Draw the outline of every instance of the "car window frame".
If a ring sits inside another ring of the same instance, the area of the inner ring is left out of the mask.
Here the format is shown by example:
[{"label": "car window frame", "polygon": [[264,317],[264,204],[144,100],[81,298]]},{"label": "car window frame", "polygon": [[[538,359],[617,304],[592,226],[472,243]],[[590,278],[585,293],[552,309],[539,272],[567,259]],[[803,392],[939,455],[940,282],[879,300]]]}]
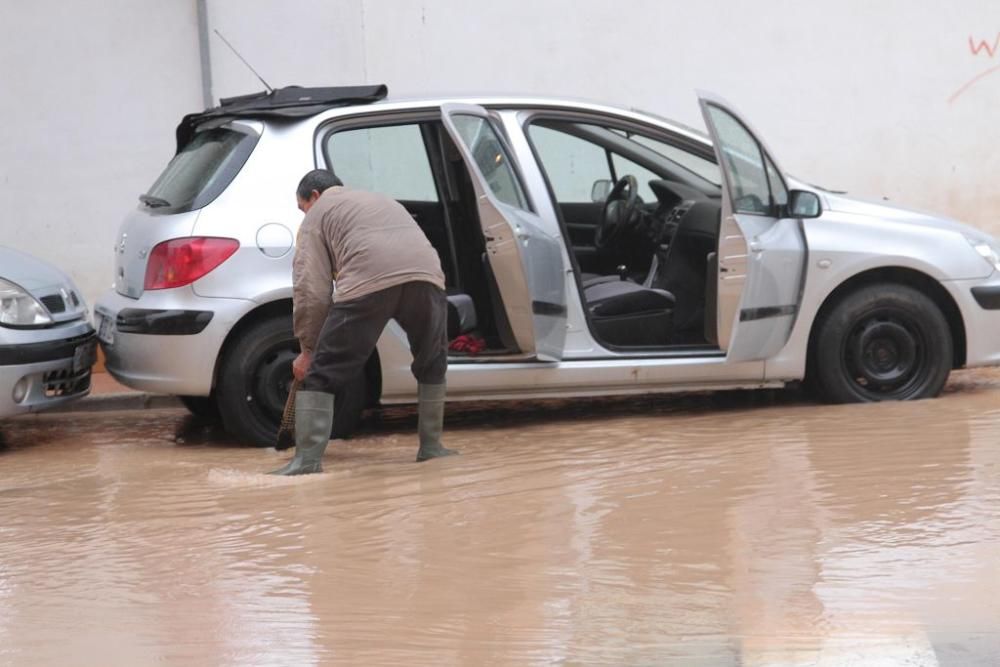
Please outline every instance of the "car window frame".
[{"label": "car window frame", "polygon": [[[431,106],[389,111],[365,111],[329,117],[317,124],[313,134],[314,166],[328,168],[331,163],[326,150],[326,138],[328,134],[346,129],[355,129],[389,125],[432,123],[437,125],[445,137],[452,141],[443,122],[441,104]],[[509,162],[524,196],[528,212],[538,214],[531,191],[520,167],[518,154],[514,149],[497,109],[492,106],[484,106],[488,113],[490,124],[498,136],[504,149],[508,154]],[[451,185],[441,180],[443,176],[432,162],[431,167],[441,204],[452,201]]]},{"label": "car window frame", "polygon": [[[490,128],[503,152],[506,164],[510,170],[512,179],[517,190],[521,201],[517,204],[501,200],[488,181],[482,183],[497,202],[505,206],[538,215],[528,188],[519,166],[517,155],[511,144],[501,121],[496,111],[483,106],[487,113],[485,117],[470,113],[456,112],[452,114],[452,122],[454,122],[454,116],[462,116],[481,120]],[[463,142],[466,148],[471,150],[463,136]],[[470,177],[475,178],[476,174],[470,173]],[[481,171],[483,170],[477,163],[477,168]],[[470,168],[467,163],[466,168]]]},{"label": "car window frame", "polygon": [[[439,116],[435,117],[432,109],[424,111],[407,111],[389,114],[361,114],[349,116],[336,116],[321,123],[317,126],[314,137],[315,154],[313,163],[319,168],[331,169],[332,162],[329,152],[329,138],[337,133],[345,131],[407,125],[414,125],[419,129],[420,124],[439,122]],[[447,184],[441,181],[442,176],[435,167],[422,132],[420,132],[424,153],[438,199],[436,202],[443,205],[449,201],[448,196]],[[396,201],[425,201],[401,199]],[[322,163],[316,159],[321,157]]]},{"label": "car window frame", "polygon": [[[729,185],[730,175],[725,175],[726,182],[723,186],[733,208],[733,212],[739,215],[748,215],[767,218],[778,219],[786,217],[787,206],[790,193],[786,179],[778,167],[776,162],[763,143],[749,126],[737,115],[731,109],[710,101],[709,106],[719,110],[725,114],[737,124],[747,135],[759,152],[762,163],[762,171],[768,191],[768,211],[758,212],[747,210],[735,210],[734,193]],[[774,185],[771,178],[772,174],[776,175],[787,200],[783,204],[779,204],[775,197]],[[720,145],[718,149],[720,153],[724,150]],[[720,169],[727,169],[720,164]]]},{"label": "car window frame", "polygon": [[[579,201],[564,200],[558,197],[553,184],[549,168],[545,167],[545,163],[541,158],[541,154],[536,143],[532,138],[530,133],[531,129],[526,123],[523,127],[523,133],[532,152],[532,157],[540,169],[544,173],[546,186],[552,199],[559,204],[588,204],[595,203],[589,198]],[[612,151],[603,146],[590,142],[583,138],[567,134],[571,138],[575,140],[590,144],[603,153],[604,161],[608,176],[612,182],[616,182],[617,178]],[[566,134],[558,130],[542,126],[541,129],[562,134]]]},{"label": "car window frame", "polygon": [[[718,164],[718,159],[711,141],[706,144],[673,132],[666,128],[634,119],[600,111],[578,110],[559,108],[554,109],[527,107],[519,110],[518,124],[531,149],[532,157],[545,175],[546,184],[551,201],[557,206],[560,202],[556,196],[538,150],[530,136],[530,128],[533,123],[547,120],[571,123],[594,125],[607,129],[644,135],[684,151],[690,152],[705,160]],[[707,196],[721,198],[725,185],[718,186],[691,171],[691,175],[682,174],[678,181],[706,193]],[[623,157],[652,171],[651,166],[622,154]],[[611,150],[602,146],[608,153],[609,164],[613,177],[615,172],[610,156]],[[654,153],[655,149],[644,147]],[[679,165],[684,171],[690,171]],[[665,155],[660,157],[669,160]]]}]

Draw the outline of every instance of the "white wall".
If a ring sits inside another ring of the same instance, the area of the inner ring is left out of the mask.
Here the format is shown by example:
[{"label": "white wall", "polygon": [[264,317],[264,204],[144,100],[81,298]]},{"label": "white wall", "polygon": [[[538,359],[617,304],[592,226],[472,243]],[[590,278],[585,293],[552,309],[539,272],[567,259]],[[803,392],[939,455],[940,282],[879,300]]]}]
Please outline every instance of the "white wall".
[{"label": "white wall", "polygon": [[195,3],[130,0],[81,2],[1,0],[0,5],[0,243],[38,255],[64,268],[77,282],[90,304],[112,283],[112,247],[120,221],[153,180],[174,150],[173,128],[183,113],[199,105],[200,92]]},{"label": "white wall", "polygon": [[[941,211],[1000,232],[1000,192],[995,176],[1000,166],[1000,127],[990,112],[1000,107],[1000,72],[986,78],[949,104],[949,98],[970,78],[1000,63],[1000,56],[971,55],[969,35],[994,41],[1000,33],[1000,3],[990,0],[951,3],[901,1],[773,2],[633,0],[629,2],[494,2],[486,12],[479,3],[439,0],[409,4],[405,11],[388,3],[370,3],[366,18],[368,78],[389,83],[391,91],[408,92],[425,88],[504,89],[595,97],[655,111],[702,128],[693,90],[706,87],[726,97],[750,118],[765,137],[784,169],[817,183]],[[403,56],[393,44],[417,44]],[[446,69],[439,65],[451,58],[459,63]]]},{"label": "white wall", "polygon": [[[993,44],[1000,34],[1000,4],[994,0],[964,0],[959,3],[843,0],[820,2],[713,0],[622,0],[512,0],[491,3],[462,0],[391,1],[387,0],[207,0],[209,25],[222,31],[273,86],[387,83],[395,96],[433,92],[518,92],[583,97],[643,108],[702,128],[694,91],[700,87],[724,95],[753,121],[786,171],[818,184],[945,213],[1000,234],[1000,188],[994,184],[1000,163],[1000,128],[991,113],[1000,106],[1000,69],[953,97],[971,79],[1000,66],[1000,53],[973,55],[968,38]],[[0,139],[0,212],[4,241],[61,262],[72,271],[91,300],[108,281],[109,246],[120,218],[170,156],[173,126],[183,113],[201,106],[194,2],[40,2],[15,5],[7,0],[0,11],[0,61],[5,89]],[[210,38],[215,98],[262,89],[256,79],[213,34]],[[55,202],[46,197],[45,169],[56,167],[60,196]],[[30,30],[10,26],[28,15]],[[32,99],[32,109],[9,103]]]}]

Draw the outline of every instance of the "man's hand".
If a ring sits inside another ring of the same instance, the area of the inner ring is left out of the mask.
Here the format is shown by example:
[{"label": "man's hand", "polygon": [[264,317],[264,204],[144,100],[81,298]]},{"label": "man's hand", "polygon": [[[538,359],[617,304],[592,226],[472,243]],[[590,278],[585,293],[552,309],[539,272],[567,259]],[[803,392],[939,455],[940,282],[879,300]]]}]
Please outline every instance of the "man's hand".
[{"label": "man's hand", "polygon": [[311,355],[303,350],[293,362],[292,366],[293,374],[296,380],[303,381],[311,365]]}]

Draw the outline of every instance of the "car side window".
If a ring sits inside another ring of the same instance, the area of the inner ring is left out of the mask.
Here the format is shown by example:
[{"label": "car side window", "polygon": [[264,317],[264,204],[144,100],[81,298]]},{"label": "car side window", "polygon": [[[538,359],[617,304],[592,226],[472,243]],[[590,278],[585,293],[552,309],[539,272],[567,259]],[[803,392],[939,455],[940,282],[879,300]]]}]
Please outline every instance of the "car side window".
[{"label": "car side window", "polygon": [[613,176],[606,151],[603,147],[575,136],[543,126],[532,124],[529,128],[531,140],[545,171],[556,199],[559,203],[592,203],[592,186],[596,181],[613,180]]},{"label": "car side window", "polygon": [[763,151],[753,135],[735,118],[724,110],[713,105],[708,105],[709,113],[719,139],[721,156],[724,168],[729,178],[730,195],[734,212],[758,215],[773,215],[776,203],[773,198]]},{"label": "car side window", "polygon": [[418,124],[406,124],[347,129],[333,132],[326,138],[325,151],[329,165],[347,187],[382,193],[401,201],[439,201],[425,145]]},{"label": "car side window", "polygon": [[719,166],[714,162],[661,141],[633,133],[628,133],[628,138],[653,150],[697,176],[716,186],[721,186],[722,180]]},{"label": "car side window", "polygon": [[545,172],[556,200],[560,203],[592,203],[598,181],[616,181],[627,175],[635,176],[639,184],[638,194],[644,202],[657,202],[657,197],[649,185],[650,181],[662,179],[679,179],[697,182],[702,180],[707,189],[720,185],[721,177],[718,166],[702,157],[683,151],[661,141],[625,129],[597,124],[543,119],[531,122],[527,128],[531,143]]},{"label": "car side window", "polygon": [[463,114],[453,114],[451,118],[465,145],[472,154],[478,168],[495,197],[505,204],[526,210],[530,209],[510,158],[494,128],[486,119],[478,116]]}]

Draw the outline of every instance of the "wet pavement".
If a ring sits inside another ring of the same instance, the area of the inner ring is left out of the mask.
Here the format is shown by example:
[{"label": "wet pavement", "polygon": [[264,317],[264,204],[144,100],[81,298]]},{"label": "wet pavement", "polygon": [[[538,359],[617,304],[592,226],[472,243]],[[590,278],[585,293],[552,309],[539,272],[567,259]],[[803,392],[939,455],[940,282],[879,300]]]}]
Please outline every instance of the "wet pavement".
[{"label": "wet pavement", "polygon": [[413,412],[391,410],[352,441],[330,443],[323,475],[283,480],[259,474],[280,465],[289,454],[234,446],[216,429],[175,410],[53,415],[12,419],[0,426],[0,665],[781,665],[1000,665],[1000,372],[957,373],[943,398],[915,403],[849,406],[817,406],[786,392],[771,392],[450,407],[446,441],[464,455],[416,466]]}]

